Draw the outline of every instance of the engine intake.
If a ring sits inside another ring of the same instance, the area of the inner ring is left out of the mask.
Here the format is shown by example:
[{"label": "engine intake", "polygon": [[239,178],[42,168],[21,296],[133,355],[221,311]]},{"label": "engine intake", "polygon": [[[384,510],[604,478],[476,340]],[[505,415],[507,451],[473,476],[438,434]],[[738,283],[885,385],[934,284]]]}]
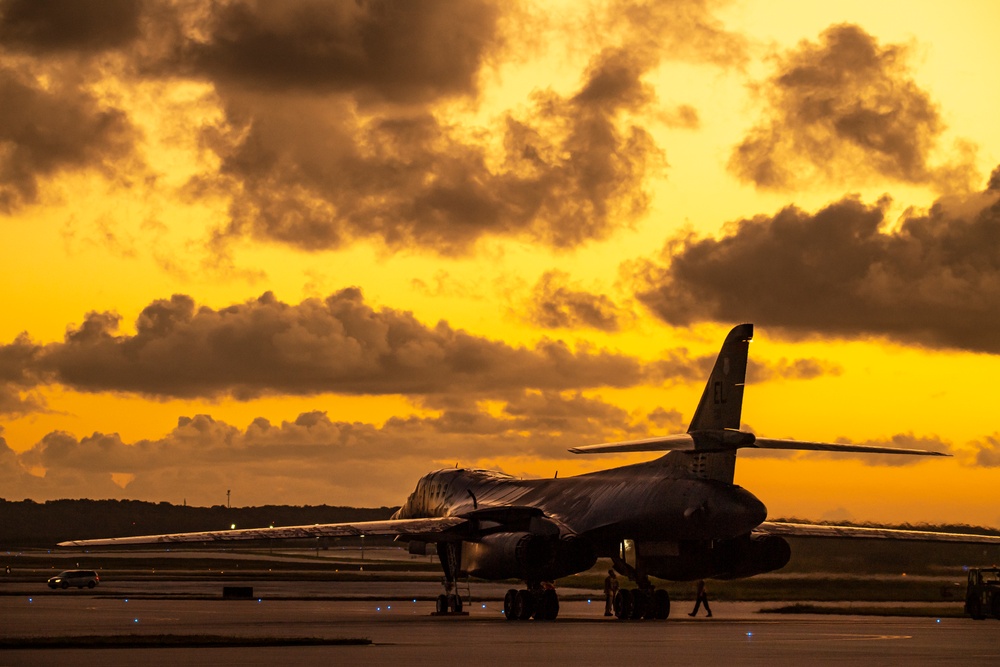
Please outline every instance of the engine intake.
[{"label": "engine intake", "polygon": [[590,568],[596,561],[596,556],[588,543],[573,537],[561,538],[538,535],[526,532],[500,533],[484,536],[479,542],[467,542],[463,544],[461,570],[467,574],[490,579],[512,578],[543,581],[551,580]]}]

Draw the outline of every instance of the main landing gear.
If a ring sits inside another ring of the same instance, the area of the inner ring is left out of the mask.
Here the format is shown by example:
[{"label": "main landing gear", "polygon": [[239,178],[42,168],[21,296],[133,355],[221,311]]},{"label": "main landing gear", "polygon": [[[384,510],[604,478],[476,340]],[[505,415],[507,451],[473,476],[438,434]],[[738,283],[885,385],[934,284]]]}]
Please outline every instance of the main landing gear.
[{"label": "main landing gear", "polygon": [[641,561],[634,567],[621,556],[612,556],[612,561],[617,571],[625,575],[639,585],[637,589],[620,589],[613,600],[613,608],[616,617],[621,620],[664,620],[669,617],[670,609],[670,600],[668,592],[663,589],[656,589],[641,566]]},{"label": "main landing gear", "polygon": [[537,620],[553,620],[557,617],[559,610],[558,594],[553,587],[534,582],[529,582],[528,587],[520,590],[512,589],[508,590],[504,599],[504,614],[507,621],[526,620],[533,618]]},{"label": "main landing gear", "polygon": [[618,591],[613,602],[615,616],[621,620],[664,620],[668,618],[670,611],[670,599],[667,590],[650,588],[622,589]]}]

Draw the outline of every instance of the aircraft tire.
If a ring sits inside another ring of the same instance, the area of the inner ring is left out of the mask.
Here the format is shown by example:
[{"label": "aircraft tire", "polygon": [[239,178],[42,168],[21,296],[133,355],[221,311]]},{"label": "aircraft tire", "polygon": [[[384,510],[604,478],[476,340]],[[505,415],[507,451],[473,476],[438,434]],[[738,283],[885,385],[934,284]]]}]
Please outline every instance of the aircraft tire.
[{"label": "aircraft tire", "polygon": [[550,589],[542,591],[539,600],[538,608],[535,615],[535,620],[555,620],[559,611],[559,604],[558,595],[555,590]]},{"label": "aircraft tire", "polygon": [[632,591],[628,589],[620,589],[616,595],[613,606],[614,606],[615,615],[621,620],[627,620],[631,618],[633,603],[633,598]]},{"label": "aircraft tire", "polygon": [[436,600],[436,612],[440,614],[447,613],[448,609],[448,596],[444,594],[440,594]]},{"label": "aircraft tire", "polygon": [[448,595],[448,604],[449,610],[455,613],[461,613],[463,608],[463,602],[461,596],[456,594]]},{"label": "aircraft tire", "polygon": [[654,618],[658,620],[664,620],[669,617],[670,609],[670,599],[668,591],[664,589],[656,589],[653,594],[653,600]]},{"label": "aircraft tire", "polygon": [[515,601],[517,594],[517,589],[509,589],[506,593],[504,599],[504,613],[506,620],[512,621],[517,619],[518,614],[515,609]]},{"label": "aircraft tire", "polygon": [[632,612],[631,617],[634,620],[639,620],[645,618],[648,602],[647,592],[641,589],[637,589],[632,592],[633,596]]},{"label": "aircraft tire", "polygon": [[529,620],[535,612],[535,604],[534,597],[531,592],[526,589],[522,589],[517,592],[515,600],[515,607],[517,611],[518,620]]}]

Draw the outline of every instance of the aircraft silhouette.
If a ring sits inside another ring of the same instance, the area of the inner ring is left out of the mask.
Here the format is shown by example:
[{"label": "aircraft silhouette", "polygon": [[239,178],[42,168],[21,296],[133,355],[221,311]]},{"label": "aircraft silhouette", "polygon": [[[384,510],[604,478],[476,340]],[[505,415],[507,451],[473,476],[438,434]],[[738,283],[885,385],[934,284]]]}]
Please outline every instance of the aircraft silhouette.
[{"label": "aircraft silhouette", "polygon": [[758,448],[933,456],[947,456],[939,452],[856,445],[769,439],[739,430],[752,324],[733,327],[725,340],[686,434],[572,448],[578,454],[668,451],[656,460],[565,478],[519,479],[499,472],[465,468],[444,469],[426,474],[392,518],[382,521],[171,534],[62,542],[59,546],[90,546],[377,535],[392,535],[409,543],[411,553],[424,553],[429,546],[435,547],[445,574],[446,590],[438,599],[438,612],[461,611],[462,599],[453,590],[458,576],[523,580],[526,587],[507,591],[503,610],[509,620],[556,618],[559,598],[549,581],[593,568],[599,557],[610,557],[616,570],[637,584],[637,589],[621,589],[615,600],[615,614],[621,618],[667,618],[670,610],[669,594],[651,584],[650,577],[679,581],[743,578],[776,570],[787,564],[792,550],[783,536],[844,537],[1000,544],[1000,537],[765,521],[768,513],[762,501],[733,482],[737,450]]}]

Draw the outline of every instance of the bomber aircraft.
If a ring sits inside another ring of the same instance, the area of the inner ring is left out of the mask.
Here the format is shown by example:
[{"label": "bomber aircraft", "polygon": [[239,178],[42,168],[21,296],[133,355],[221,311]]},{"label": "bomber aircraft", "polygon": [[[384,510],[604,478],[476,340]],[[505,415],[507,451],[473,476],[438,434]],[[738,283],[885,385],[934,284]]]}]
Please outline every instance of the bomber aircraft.
[{"label": "bomber aircraft", "polygon": [[780,569],[790,560],[790,547],[784,536],[842,537],[1000,544],[1000,537],[767,521],[766,506],[748,491],[733,483],[737,452],[741,449],[779,449],[932,456],[947,456],[934,451],[760,438],[739,428],[752,324],[741,324],[729,332],[686,433],[633,441],[584,446],[569,450],[578,454],[668,451],[656,460],[564,478],[520,479],[499,472],[465,468],[444,469],[426,474],[392,518],[382,521],[201,532],[71,541],[58,546],[95,546],[290,538],[386,535],[408,542],[412,554],[435,548],[445,574],[445,593],[438,597],[437,612],[461,612],[462,600],[454,586],[458,576],[522,580],[524,588],[508,590],[503,607],[507,620],[554,619],[558,613],[558,597],[550,581],[592,568],[599,557],[611,558],[614,568],[638,587],[619,590],[614,607],[618,618],[667,618],[671,607],[667,590],[655,588],[649,577],[678,581],[743,578]]}]

